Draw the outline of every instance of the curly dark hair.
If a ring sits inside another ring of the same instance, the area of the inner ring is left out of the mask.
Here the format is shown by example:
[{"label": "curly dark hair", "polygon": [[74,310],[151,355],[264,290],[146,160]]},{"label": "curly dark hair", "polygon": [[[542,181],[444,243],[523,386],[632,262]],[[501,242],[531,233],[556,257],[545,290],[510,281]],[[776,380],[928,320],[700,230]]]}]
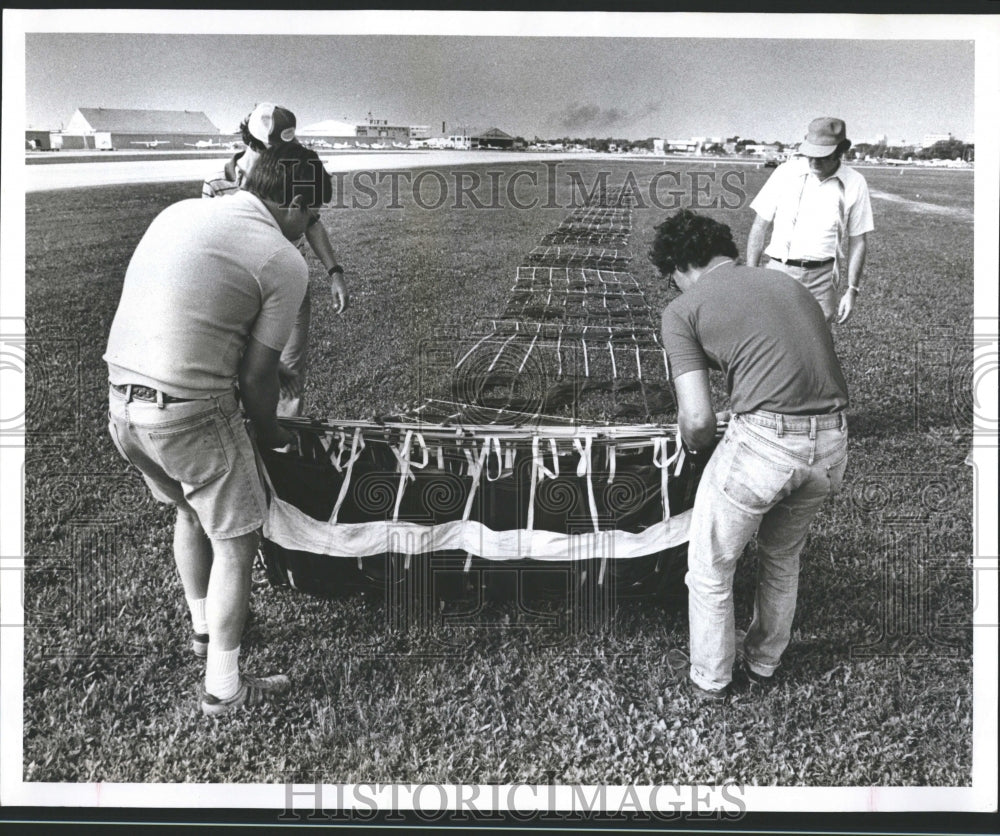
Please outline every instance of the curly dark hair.
[{"label": "curly dark hair", "polygon": [[737,259],[738,252],[729,227],[708,217],[699,215],[688,209],[682,209],[655,227],[656,233],[649,254],[650,261],[655,265],[663,276],[669,276],[676,270],[687,271],[691,266],[703,267],[716,256],[724,256]]}]

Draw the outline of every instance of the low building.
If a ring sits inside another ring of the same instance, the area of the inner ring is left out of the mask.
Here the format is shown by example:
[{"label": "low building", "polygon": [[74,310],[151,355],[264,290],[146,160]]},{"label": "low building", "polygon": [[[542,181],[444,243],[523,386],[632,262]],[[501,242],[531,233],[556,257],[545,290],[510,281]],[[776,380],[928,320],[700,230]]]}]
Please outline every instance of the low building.
[{"label": "low building", "polygon": [[42,151],[56,151],[61,150],[63,141],[62,136],[59,132],[47,130],[38,130],[30,129],[25,131],[25,146],[26,150]]},{"label": "low building", "polygon": [[221,132],[202,111],[189,111],[101,108],[78,108],[61,133],[64,148],[103,150],[137,148],[162,148],[174,150],[190,147],[204,148],[221,147]]},{"label": "low building", "polygon": [[296,129],[296,137],[304,146],[322,149],[356,147],[357,124],[353,122],[332,119],[328,119]]},{"label": "low building", "polygon": [[754,156],[771,157],[776,157],[782,153],[783,149],[779,144],[773,143],[746,144],[744,152]]},{"label": "low building", "polygon": [[390,125],[387,120],[373,118],[369,112],[366,122],[356,125],[356,137],[365,144],[376,145],[395,142],[400,143],[408,143],[411,138],[410,125]]},{"label": "low building", "polygon": [[693,139],[666,139],[664,143],[666,151],[672,153],[689,153],[693,154],[696,150],[698,146],[697,140]]},{"label": "low building", "polygon": [[495,127],[492,127],[486,130],[478,132],[470,138],[470,144],[472,148],[483,149],[499,149],[508,150],[513,148],[515,143],[514,137]]}]

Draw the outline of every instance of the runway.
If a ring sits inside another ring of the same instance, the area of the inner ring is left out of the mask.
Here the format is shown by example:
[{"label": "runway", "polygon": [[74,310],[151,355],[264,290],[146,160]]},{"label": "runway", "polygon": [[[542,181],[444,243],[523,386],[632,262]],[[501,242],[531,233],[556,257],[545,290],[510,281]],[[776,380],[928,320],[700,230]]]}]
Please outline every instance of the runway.
[{"label": "runway", "polygon": [[[183,159],[150,160],[146,154],[142,160],[121,159],[92,161],[92,157],[69,162],[48,162],[43,165],[25,165],[21,173],[25,192],[30,192],[137,183],[201,181],[222,168],[227,156],[199,155]],[[542,161],[571,158],[581,160],[608,159],[625,159],[624,155],[600,154],[469,151],[433,151],[319,153],[325,167],[330,173],[371,169],[378,170],[526,162],[538,163]]]},{"label": "runway", "polygon": [[[193,152],[186,158],[155,159],[154,152],[120,152],[120,156],[107,160],[107,154],[78,155],[63,162],[46,157],[43,164],[22,165],[20,172],[12,166],[4,170],[12,189],[20,178],[26,192],[32,192],[140,183],[200,181],[220,170],[228,156]],[[599,161],[629,161],[660,165],[673,164],[700,164],[708,166],[738,164],[759,167],[761,161],[604,153],[471,151],[445,150],[414,151],[366,151],[319,153],[325,167],[331,173],[364,170],[379,170],[521,163],[537,163],[573,160],[581,163]]]}]

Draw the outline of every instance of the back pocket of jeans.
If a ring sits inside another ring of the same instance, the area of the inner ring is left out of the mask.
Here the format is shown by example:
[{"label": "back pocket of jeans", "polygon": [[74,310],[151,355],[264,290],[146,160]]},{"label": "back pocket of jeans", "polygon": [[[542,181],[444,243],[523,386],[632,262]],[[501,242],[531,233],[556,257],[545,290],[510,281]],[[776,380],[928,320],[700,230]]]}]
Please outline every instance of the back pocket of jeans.
[{"label": "back pocket of jeans", "polygon": [[723,493],[738,507],[753,513],[765,512],[779,499],[780,495],[794,474],[794,468],[773,463],[759,454],[746,444],[741,442],[736,453],[732,458],[729,470],[725,478]]},{"label": "back pocket of jeans", "polygon": [[183,484],[196,488],[204,485],[228,472],[230,464],[214,415],[204,421],[182,429],[149,432],[150,443],[155,451],[165,472],[172,478]]},{"label": "back pocket of jeans", "polygon": [[108,430],[113,444],[119,454],[124,460],[135,467],[135,464],[122,443],[116,423],[109,413],[109,417]]},{"label": "back pocket of jeans", "polygon": [[831,497],[839,494],[842,488],[845,473],[847,465],[848,454],[846,453],[834,464],[827,467],[827,474],[830,481],[831,493]]}]

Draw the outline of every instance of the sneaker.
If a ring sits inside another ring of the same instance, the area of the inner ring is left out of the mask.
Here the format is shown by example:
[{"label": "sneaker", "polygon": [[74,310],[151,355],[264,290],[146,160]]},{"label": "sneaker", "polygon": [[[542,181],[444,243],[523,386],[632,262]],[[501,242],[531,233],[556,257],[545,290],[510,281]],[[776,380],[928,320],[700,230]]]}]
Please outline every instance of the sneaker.
[{"label": "sneaker", "polygon": [[195,656],[199,658],[206,658],[208,650],[209,636],[207,633],[194,633],[192,637],[192,650]]},{"label": "sneaker", "polygon": [[667,652],[665,659],[669,672],[673,678],[680,681],[682,689],[698,703],[717,704],[725,703],[729,696],[729,685],[719,689],[704,689],[697,685],[690,677],[690,666],[688,657],[683,651],[673,648]]},{"label": "sneaker", "polygon": [[690,678],[690,673],[684,677],[683,686],[688,695],[697,703],[715,705],[720,705],[725,703],[728,699],[730,695],[730,687],[727,685],[719,689],[705,689],[699,686]]},{"label": "sneaker", "polygon": [[258,549],[253,561],[251,572],[251,588],[256,589],[271,586],[266,563],[261,549]]},{"label": "sneaker", "polygon": [[745,659],[742,659],[737,667],[736,676],[742,685],[748,687],[753,687],[765,690],[772,688],[776,681],[776,675],[767,676],[754,672],[749,666]]},{"label": "sneaker", "polygon": [[203,685],[201,692],[201,709],[205,716],[220,716],[242,707],[256,706],[289,690],[292,684],[286,675],[279,674],[266,677],[254,677],[246,675],[241,676],[240,688],[232,697],[222,700],[204,690]]},{"label": "sneaker", "polygon": [[752,671],[746,656],[744,647],[746,635],[745,631],[737,629],[735,636],[736,640],[737,662],[734,672],[734,678],[738,678],[743,685],[752,685],[764,688],[769,688],[774,685],[775,675],[766,676]]}]

